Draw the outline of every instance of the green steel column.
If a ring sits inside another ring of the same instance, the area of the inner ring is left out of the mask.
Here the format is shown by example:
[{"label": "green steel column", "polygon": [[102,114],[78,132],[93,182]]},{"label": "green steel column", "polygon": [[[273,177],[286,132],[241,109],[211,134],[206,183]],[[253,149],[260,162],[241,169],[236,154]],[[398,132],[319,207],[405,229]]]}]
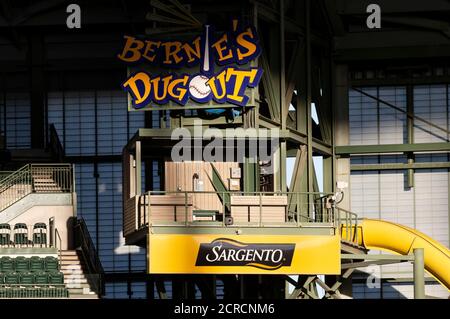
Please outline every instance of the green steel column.
[{"label": "green steel column", "polygon": [[[408,144],[414,144],[414,120],[412,116],[407,115],[407,132]],[[411,85],[407,85],[407,114],[414,114],[413,99],[413,89]],[[408,187],[414,187],[414,169],[407,169],[407,181]],[[411,152],[407,154],[408,160],[408,164],[414,164],[414,154]]]},{"label": "green steel column", "polygon": [[141,188],[142,190],[141,183],[141,143],[140,141],[136,141],[135,158],[135,178],[136,186],[135,193],[137,195],[141,195]]},{"label": "green steel column", "polygon": [[333,164],[334,160],[332,155],[328,157],[323,157],[323,192],[329,193],[333,193],[334,191],[334,179]]},{"label": "green steel column", "polygon": [[[305,61],[306,67],[306,76],[305,80],[306,84],[306,92],[307,124],[307,156],[308,154],[307,163],[307,172],[308,188],[308,192],[313,192],[313,185],[314,181],[313,170],[314,169],[313,165],[312,142],[312,112],[311,81],[311,37],[310,14],[310,0],[305,0],[305,20],[306,30],[305,35],[306,57]],[[312,207],[311,203],[313,199],[311,195],[308,195],[309,216],[312,214]]]},{"label": "green steel column", "polygon": [[[286,129],[287,114],[286,112],[287,110],[285,106],[286,103],[285,98],[286,93],[285,64],[285,37],[284,4],[284,0],[280,0],[280,88],[281,126],[282,130]],[[284,192],[287,190],[286,175],[286,142],[282,141],[280,147],[280,191]]]},{"label": "green steel column", "polygon": [[280,168],[279,166],[280,172],[280,190],[281,192],[285,192],[287,191],[286,172],[286,143],[287,142],[283,141],[280,144]]},{"label": "green steel column", "polygon": [[259,168],[258,163],[251,163],[248,157],[244,157],[243,170],[243,181],[244,191],[247,192],[252,192],[259,191]]},{"label": "green steel column", "polygon": [[414,258],[414,299],[425,299],[425,295],[424,272],[424,249],[422,248],[415,248],[414,250],[413,248]]}]

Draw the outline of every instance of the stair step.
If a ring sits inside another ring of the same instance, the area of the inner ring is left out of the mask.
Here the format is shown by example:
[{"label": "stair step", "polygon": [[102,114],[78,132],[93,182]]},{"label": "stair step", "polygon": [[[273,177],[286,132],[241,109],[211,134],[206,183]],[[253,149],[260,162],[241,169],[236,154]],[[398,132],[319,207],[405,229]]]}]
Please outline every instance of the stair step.
[{"label": "stair step", "polygon": [[61,250],[61,255],[63,256],[74,255],[78,256],[77,252],[74,250]]},{"label": "stair step", "polygon": [[83,269],[80,264],[76,265],[78,264],[74,264],[70,265],[61,265],[61,271],[67,271],[80,270],[82,271]]},{"label": "stair step", "polygon": [[61,259],[69,260],[78,259],[79,259],[78,255],[61,255]]},{"label": "stair step", "polygon": [[62,256],[60,260],[62,264],[81,264],[80,259],[74,256],[72,256],[68,258],[63,257]]},{"label": "stair step", "polygon": [[89,289],[90,292],[90,285],[88,283],[70,282],[66,282],[65,284],[66,288],[71,289]]},{"label": "stair step", "polygon": [[89,286],[89,284],[86,278],[79,279],[75,279],[71,277],[69,278],[64,278],[64,283],[65,281],[66,286],[70,287],[73,284],[84,284]]},{"label": "stair step", "polygon": [[95,295],[95,292],[91,291],[89,287],[68,287],[69,295],[70,296],[73,294],[91,295]]},{"label": "stair step", "polygon": [[64,277],[65,278],[76,281],[82,281],[87,280],[87,279],[84,274],[65,274]]},{"label": "stair step", "polygon": [[62,259],[61,257],[61,265],[80,265],[81,263],[79,259],[78,258]]},{"label": "stair step", "polygon": [[61,269],[61,273],[62,272],[64,276],[69,275],[84,275],[84,274],[83,270],[79,269],[73,269],[75,270],[67,269]]},{"label": "stair step", "polygon": [[72,299],[99,299],[99,298],[95,293],[93,294],[84,294],[70,293],[69,291],[69,298]]}]

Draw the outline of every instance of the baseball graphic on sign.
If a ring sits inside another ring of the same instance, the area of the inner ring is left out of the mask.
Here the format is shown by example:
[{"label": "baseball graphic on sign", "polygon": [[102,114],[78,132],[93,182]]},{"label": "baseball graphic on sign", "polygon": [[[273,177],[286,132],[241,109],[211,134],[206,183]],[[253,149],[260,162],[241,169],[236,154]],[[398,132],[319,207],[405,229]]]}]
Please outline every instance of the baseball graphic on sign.
[{"label": "baseball graphic on sign", "polygon": [[208,84],[206,83],[209,79],[209,78],[203,75],[196,75],[196,76],[192,78],[189,84],[189,91],[191,96],[198,99],[202,99],[208,96],[211,92],[211,90]]}]

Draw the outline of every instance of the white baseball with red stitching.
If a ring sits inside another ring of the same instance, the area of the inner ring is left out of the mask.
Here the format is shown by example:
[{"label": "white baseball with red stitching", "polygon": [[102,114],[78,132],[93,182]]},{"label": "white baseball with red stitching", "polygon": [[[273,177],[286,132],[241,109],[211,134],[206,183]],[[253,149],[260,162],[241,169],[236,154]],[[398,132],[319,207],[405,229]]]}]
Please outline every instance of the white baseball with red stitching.
[{"label": "white baseball with red stitching", "polygon": [[192,96],[199,99],[207,97],[210,94],[211,90],[208,84],[206,83],[209,79],[209,78],[203,75],[198,75],[194,77],[190,80],[189,87],[189,91],[191,95]]}]

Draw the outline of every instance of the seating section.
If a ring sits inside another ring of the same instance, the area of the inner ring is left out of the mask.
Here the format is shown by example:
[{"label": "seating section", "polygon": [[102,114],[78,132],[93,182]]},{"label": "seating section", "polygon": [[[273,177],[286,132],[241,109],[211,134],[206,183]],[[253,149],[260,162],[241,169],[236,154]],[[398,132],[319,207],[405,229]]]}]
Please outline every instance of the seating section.
[{"label": "seating section", "polygon": [[68,291],[64,284],[64,276],[59,267],[58,259],[50,256],[42,258],[35,256],[28,258],[20,256],[14,258],[8,257],[0,257],[0,298],[68,298]]},{"label": "seating section", "polygon": [[37,223],[33,225],[27,225],[24,223],[17,223],[12,226],[12,225],[3,222],[0,226],[0,246],[5,247],[47,247],[47,225],[44,223]]}]

